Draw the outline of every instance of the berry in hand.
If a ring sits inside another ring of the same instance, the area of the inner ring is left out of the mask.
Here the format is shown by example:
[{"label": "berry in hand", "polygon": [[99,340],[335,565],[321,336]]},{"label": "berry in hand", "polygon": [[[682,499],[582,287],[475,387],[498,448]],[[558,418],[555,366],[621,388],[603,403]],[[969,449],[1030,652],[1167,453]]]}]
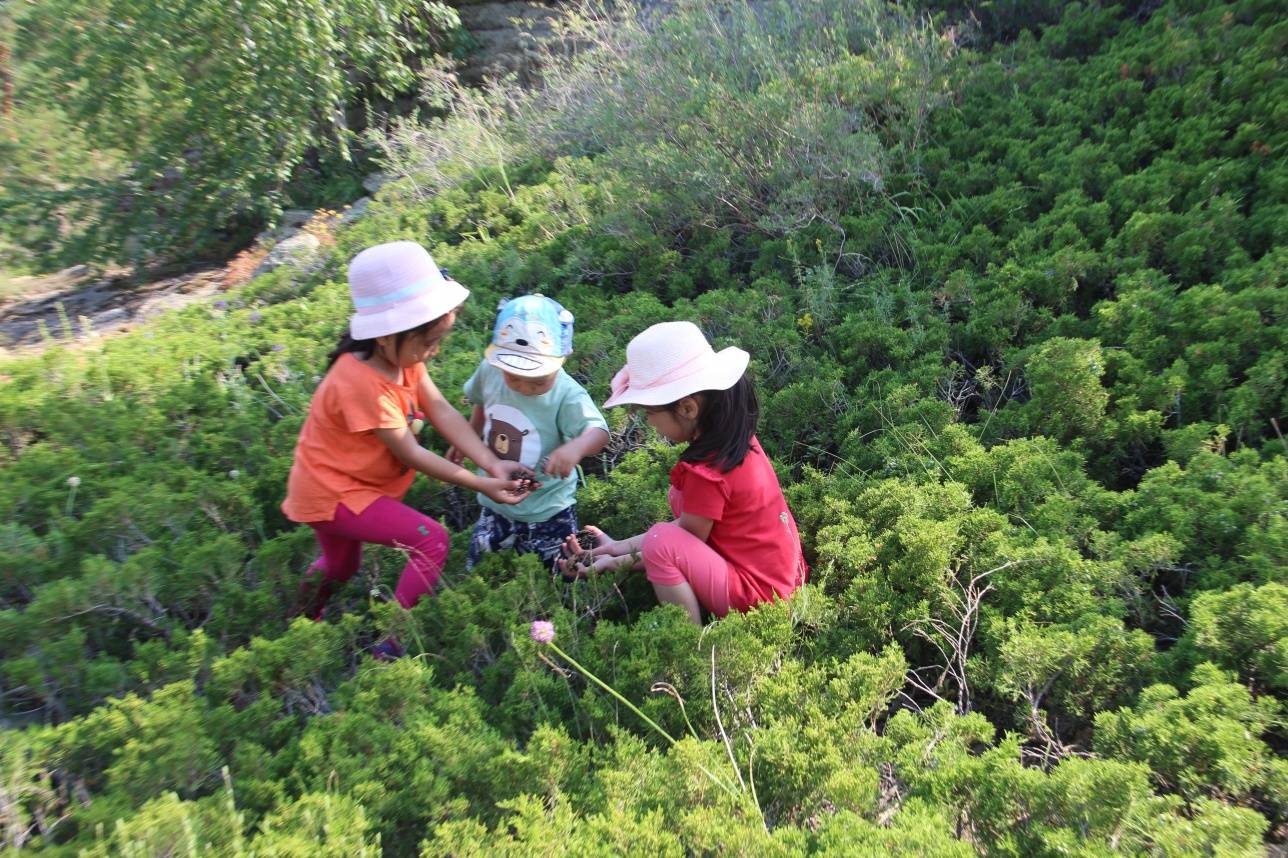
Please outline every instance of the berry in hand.
[{"label": "berry in hand", "polygon": [[518,481],[518,485],[516,489],[512,490],[512,493],[519,495],[525,494],[535,490],[539,484],[534,480],[529,472],[517,469],[510,472],[510,479]]}]

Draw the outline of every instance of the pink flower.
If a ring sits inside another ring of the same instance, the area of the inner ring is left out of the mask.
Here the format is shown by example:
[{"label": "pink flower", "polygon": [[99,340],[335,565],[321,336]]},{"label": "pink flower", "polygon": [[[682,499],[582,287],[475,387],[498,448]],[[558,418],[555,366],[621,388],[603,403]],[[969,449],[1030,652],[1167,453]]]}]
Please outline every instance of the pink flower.
[{"label": "pink flower", "polygon": [[554,624],[548,621],[537,620],[531,623],[529,634],[532,640],[538,643],[545,644],[552,643],[555,637],[555,629]]}]

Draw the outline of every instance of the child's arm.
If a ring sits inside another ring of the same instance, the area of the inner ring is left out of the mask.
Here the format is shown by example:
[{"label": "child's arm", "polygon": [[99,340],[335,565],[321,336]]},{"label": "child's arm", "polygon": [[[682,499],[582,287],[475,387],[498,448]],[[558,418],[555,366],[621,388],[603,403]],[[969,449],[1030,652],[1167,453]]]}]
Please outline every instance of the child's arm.
[{"label": "child's arm", "polygon": [[[566,573],[577,572],[583,574],[590,571],[601,572],[639,565],[645,533],[622,540],[614,540],[596,527],[588,525],[584,528],[595,537],[597,545],[588,552],[583,552],[576,540],[576,535],[571,535],[565,540],[564,549],[565,558],[561,562],[561,568]],[[674,522],[701,540],[707,542],[714,523],[712,519],[685,512]],[[588,567],[576,568],[576,558],[588,553],[592,559]]]},{"label": "child's arm", "polygon": [[676,521],[680,526],[704,542],[707,542],[712,528],[714,524],[713,520],[687,512],[683,512]]},{"label": "child's arm", "polygon": [[564,478],[571,474],[581,460],[586,457],[598,453],[607,446],[609,439],[608,431],[599,427],[590,427],[576,437],[559,446],[549,454],[542,469],[552,476]]},{"label": "child's arm", "polygon": [[639,565],[644,533],[622,540],[615,540],[593,525],[586,525],[583,529],[594,537],[596,545],[588,551],[583,551],[574,533],[566,537],[563,547],[563,556],[559,561],[560,570],[566,575],[584,576],[591,572],[600,573]]},{"label": "child's arm", "polygon": [[564,556],[560,561],[561,570],[566,574],[584,575],[590,572],[603,572],[640,565],[644,533],[622,540],[615,540],[594,525],[585,525],[584,530],[593,536],[596,545],[588,551],[583,551],[575,535],[570,534],[565,540],[563,547]]},{"label": "child's arm", "polygon": [[426,418],[447,441],[461,453],[473,461],[490,474],[501,479],[508,479],[508,466],[484,445],[480,436],[457,410],[442,395],[429,377],[425,375],[421,379],[419,387],[420,398],[425,405]]},{"label": "child's arm", "polygon": [[[484,411],[481,405],[475,404],[473,408],[469,422],[476,435],[481,437],[483,429],[485,425],[485,416]],[[455,464],[461,464],[465,457],[463,452],[455,445],[451,445],[446,453],[446,458]]]},{"label": "child's arm", "polygon": [[[597,555],[624,556],[639,552],[642,548],[645,533],[643,533],[621,540],[615,540],[594,526],[586,526],[596,537],[597,545],[590,553]],[[674,522],[704,542],[708,540],[714,521],[685,511]]]},{"label": "child's arm", "polygon": [[[398,460],[408,467],[419,471],[432,478],[462,486],[482,493],[499,503],[510,504],[520,502],[530,492],[519,492],[519,481],[481,476],[422,447],[408,427],[384,428],[374,430],[376,434]],[[456,414],[463,424],[465,419]]]}]

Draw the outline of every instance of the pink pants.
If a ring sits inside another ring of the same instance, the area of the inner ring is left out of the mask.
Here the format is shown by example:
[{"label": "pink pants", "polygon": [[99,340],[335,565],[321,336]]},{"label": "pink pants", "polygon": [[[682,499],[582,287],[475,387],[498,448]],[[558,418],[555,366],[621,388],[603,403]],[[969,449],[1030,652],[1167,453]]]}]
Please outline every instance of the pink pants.
[{"label": "pink pants", "polygon": [[701,606],[719,617],[726,616],[730,606],[728,590],[731,564],[711,547],[675,522],[655,524],[646,532],[641,552],[647,578],[651,583],[674,587],[687,582],[693,590]]},{"label": "pink pants", "polygon": [[449,536],[444,527],[436,521],[391,498],[381,497],[366,508],[361,515],[356,515],[342,504],[338,504],[332,522],[311,522],[323,554],[313,565],[328,579],[347,582],[360,566],[362,543],[375,543],[408,551],[408,559],[395,590],[395,599],[405,608],[411,608],[422,595],[433,590],[449,550]]}]

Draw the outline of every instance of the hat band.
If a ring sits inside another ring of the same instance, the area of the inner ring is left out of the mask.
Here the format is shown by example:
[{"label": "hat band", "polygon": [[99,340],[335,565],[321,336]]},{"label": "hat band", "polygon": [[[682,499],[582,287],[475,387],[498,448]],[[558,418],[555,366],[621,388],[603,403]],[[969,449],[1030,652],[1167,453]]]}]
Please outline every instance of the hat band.
[{"label": "hat band", "polygon": [[413,297],[429,288],[434,282],[433,278],[428,278],[417,282],[391,293],[369,296],[353,296],[354,307],[360,310],[392,303],[406,298]]}]

